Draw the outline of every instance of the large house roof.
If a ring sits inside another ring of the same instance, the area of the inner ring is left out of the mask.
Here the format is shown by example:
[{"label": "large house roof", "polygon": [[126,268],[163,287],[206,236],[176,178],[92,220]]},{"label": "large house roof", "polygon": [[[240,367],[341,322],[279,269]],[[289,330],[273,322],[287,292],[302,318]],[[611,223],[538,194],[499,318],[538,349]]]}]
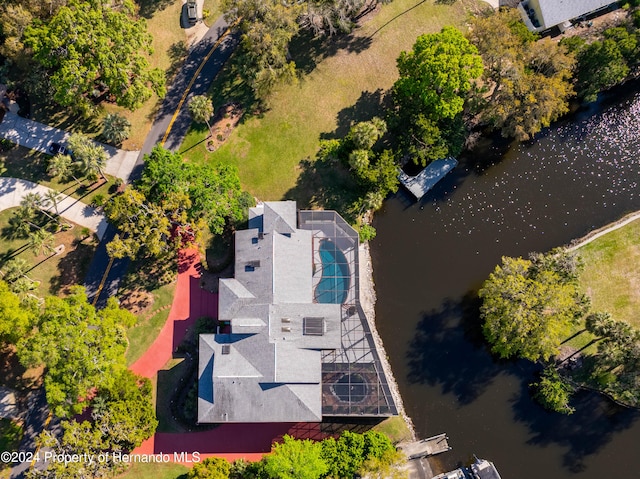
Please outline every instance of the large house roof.
[{"label": "large house roof", "polygon": [[278,202],[251,209],[253,228],[235,233],[235,278],[220,280],[219,297],[219,319],[231,322],[233,334],[200,335],[198,418],[200,422],[257,422],[318,421],[322,420],[321,351],[341,348],[340,304],[321,304],[313,302],[313,244],[311,231],[297,229],[296,202]]},{"label": "large house roof", "polygon": [[[616,2],[609,0],[537,0],[538,6],[537,13],[540,17],[541,25],[545,28],[550,28],[589,13],[605,7]],[[536,1],[530,1],[530,4],[535,7]]]}]

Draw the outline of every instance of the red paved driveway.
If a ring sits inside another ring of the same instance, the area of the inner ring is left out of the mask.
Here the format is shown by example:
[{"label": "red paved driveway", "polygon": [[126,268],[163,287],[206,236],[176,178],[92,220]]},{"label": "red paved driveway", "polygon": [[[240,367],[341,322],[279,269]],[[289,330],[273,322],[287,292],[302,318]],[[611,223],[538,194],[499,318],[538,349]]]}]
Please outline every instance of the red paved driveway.
[{"label": "red paved driveway", "polygon": [[[168,454],[171,460],[189,465],[193,458],[192,453],[197,452],[203,457],[215,456],[224,457],[231,461],[240,458],[251,460],[260,460],[264,454],[270,451],[272,442],[281,439],[285,433],[300,438],[322,439],[328,435],[321,432],[319,424],[307,423],[269,423],[267,424],[223,424],[213,430],[187,433],[157,433],[132,452],[136,454]],[[198,318],[204,316],[217,317],[217,295],[200,289],[200,272],[201,268],[198,250],[190,249],[179,253],[178,278],[174,300],[167,320],[156,340],[140,359],[131,366],[132,371],[145,377],[151,378],[157,374],[172,357],[173,353],[184,337],[188,328],[193,326]]]}]

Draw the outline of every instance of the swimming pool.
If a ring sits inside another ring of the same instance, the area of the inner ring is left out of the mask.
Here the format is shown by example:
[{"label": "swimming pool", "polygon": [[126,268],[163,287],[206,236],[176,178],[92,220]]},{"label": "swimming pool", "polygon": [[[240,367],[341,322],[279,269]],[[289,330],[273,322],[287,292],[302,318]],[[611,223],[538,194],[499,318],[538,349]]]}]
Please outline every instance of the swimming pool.
[{"label": "swimming pool", "polygon": [[315,298],[318,303],[329,304],[342,304],[346,300],[350,282],[350,273],[346,257],[338,247],[332,242],[328,240],[322,240],[319,247],[319,253],[322,264],[322,276],[315,290]]}]

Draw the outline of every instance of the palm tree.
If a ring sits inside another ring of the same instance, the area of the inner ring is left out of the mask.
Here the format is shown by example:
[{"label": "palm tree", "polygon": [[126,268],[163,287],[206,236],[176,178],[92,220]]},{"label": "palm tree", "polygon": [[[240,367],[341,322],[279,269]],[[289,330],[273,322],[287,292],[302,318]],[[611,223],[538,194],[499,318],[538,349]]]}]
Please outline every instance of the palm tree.
[{"label": "palm tree", "polygon": [[57,154],[49,159],[47,170],[48,175],[53,178],[59,178],[63,181],[69,176],[73,178],[79,186],[82,186],[81,182],[73,175],[72,165],[73,161],[69,155],[63,155]]},{"label": "palm tree", "polygon": [[46,204],[47,206],[50,204],[53,206],[55,211],[57,215],[59,215],[58,206],[59,202],[63,199],[62,198],[61,194],[57,191],[52,189],[50,189],[45,193],[44,197],[47,202]]},{"label": "palm tree", "polygon": [[103,129],[102,136],[109,142],[118,145],[128,138],[130,133],[131,123],[124,117],[118,114],[110,114],[112,113],[106,115],[103,124]]},{"label": "palm tree", "polygon": [[103,172],[108,159],[108,155],[104,149],[84,135],[80,134],[74,134],[69,137],[68,143],[74,154],[76,160],[73,165],[85,176],[91,180],[96,180],[99,174],[105,181],[107,180]]},{"label": "palm tree", "polygon": [[52,233],[43,229],[35,231],[29,236],[29,247],[33,250],[35,257],[43,253],[47,252],[51,254],[55,252],[55,250],[53,246],[55,241],[54,236]]},{"label": "palm tree", "polygon": [[25,259],[21,258],[15,258],[7,261],[2,269],[3,278],[7,283],[11,283],[22,277],[29,279],[26,273],[30,269],[30,265]]},{"label": "palm tree", "polygon": [[35,210],[26,207],[20,206],[16,210],[12,216],[10,217],[8,222],[12,233],[12,238],[26,238],[33,229],[40,229],[41,227],[35,223]]},{"label": "palm tree", "polygon": [[209,131],[209,135],[211,135],[211,128],[209,120],[213,114],[214,110],[212,102],[210,98],[204,95],[197,95],[192,98],[189,103],[188,106],[189,111],[194,121],[201,123],[206,123]]},{"label": "palm tree", "polygon": [[54,217],[49,214],[46,209],[48,205],[47,206],[47,201],[41,194],[36,192],[37,193],[27,193],[22,199],[20,203],[21,207],[35,211],[35,210],[39,211],[49,218],[50,220],[54,220]]}]

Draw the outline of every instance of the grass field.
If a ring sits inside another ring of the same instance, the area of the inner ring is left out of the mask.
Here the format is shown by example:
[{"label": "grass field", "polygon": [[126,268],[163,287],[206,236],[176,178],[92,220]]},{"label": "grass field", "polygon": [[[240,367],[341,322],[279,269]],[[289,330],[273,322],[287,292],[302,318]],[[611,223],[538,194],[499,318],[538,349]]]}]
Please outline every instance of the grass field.
[{"label": "grass field", "polygon": [[[187,158],[195,162],[212,161],[227,162],[238,166],[243,187],[262,200],[274,200],[289,196],[287,192],[295,186],[300,170],[299,162],[307,157],[314,158],[321,136],[343,135],[348,129],[351,121],[366,120],[381,112],[381,96],[397,78],[396,59],[401,51],[410,49],[419,34],[437,32],[445,25],[461,26],[467,17],[469,8],[478,8],[473,1],[458,1],[450,5],[436,4],[432,1],[396,0],[370,17],[350,37],[337,37],[322,41],[308,40],[292,44],[292,53],[301,70],[307,71],[298,84],[281,86],[268,100],[268,109],[263,116],[247,118],[220,149],[212,153],[207,152],[203,140],[206,132],[201,128],[191,130],[183,144],[182,150]],[[222,76],[212,88],[219,94],[213,97],[217,106],[234,99],[234,90],[223,90],[219,84],[225,80]]]},{"label": "grass field", "polygon": [[65,288],[74,284],[82,283],[87,268],[95,250],[96,244],[91,240],[85,240],[80,226],[76,225],[69,231],[56,233],[54,247],[64,244],[64,251],[58,255],[51,255],[47,253],[36,255],[28,246],[28,240],[20,238],[11,238],[8,226],[8,221],[16,209],[8,209],[0,212],[0,269],[8,259],[21,258],[27,261],[30,266],[27,276],[33,280],[41,282],[35,293],[40,298],[52,294],[59,294],[64,292]]},{"label": "grass field", "polygon": [[114,183],[114,178],[107,176],[108,182],[101,179],[94,183],[90,183],[86,180],[81,180],[80,185],[72,179],[63,183],[57,179],[50,178],[46,173],[47,163],[50,156],[21,146],[16,146],[7,151],[0,151],[0,161],[7,170],[0,176],[18,178],[34,182],[80,200],[88,205],[96,195],[101,194],[108,198],[110,188]]},{"label": "grass field", "polygon": [[411,441],[411,433],[406,423],[402,417],[398,416],[386,419],[371,429],[387,435],[394,444],[397,444],[404,441]]},{"label": "grass field", "polygon": [[190,470],[187,467],[179,464],[169,463],[134,463],[128,470],[127,472],[117,477],[121,479],[181,479],[186,477],[186,473]]},{"label": "grass field", "polygon": [[583,288],[591,298],[593,311],[609,311],[615,319],[626,321],[640,328],[640,220],[636,220],[621,228],[611,232],[578,249],[585,263],[585,269],[581,276],[580,281]]},{"label": "grass field", "polygon": [[149,312],[138,315],[138,321],[136,325],[128,329],[127,334],[129,345],[126,354],[127,365],[131,365],[144,354],[156,338],[165,323],[170,311],[168,306],[172,304],[175,287],[175,282],[158,287],[150,291],[153,297],[153,303],[151,304]]}]

